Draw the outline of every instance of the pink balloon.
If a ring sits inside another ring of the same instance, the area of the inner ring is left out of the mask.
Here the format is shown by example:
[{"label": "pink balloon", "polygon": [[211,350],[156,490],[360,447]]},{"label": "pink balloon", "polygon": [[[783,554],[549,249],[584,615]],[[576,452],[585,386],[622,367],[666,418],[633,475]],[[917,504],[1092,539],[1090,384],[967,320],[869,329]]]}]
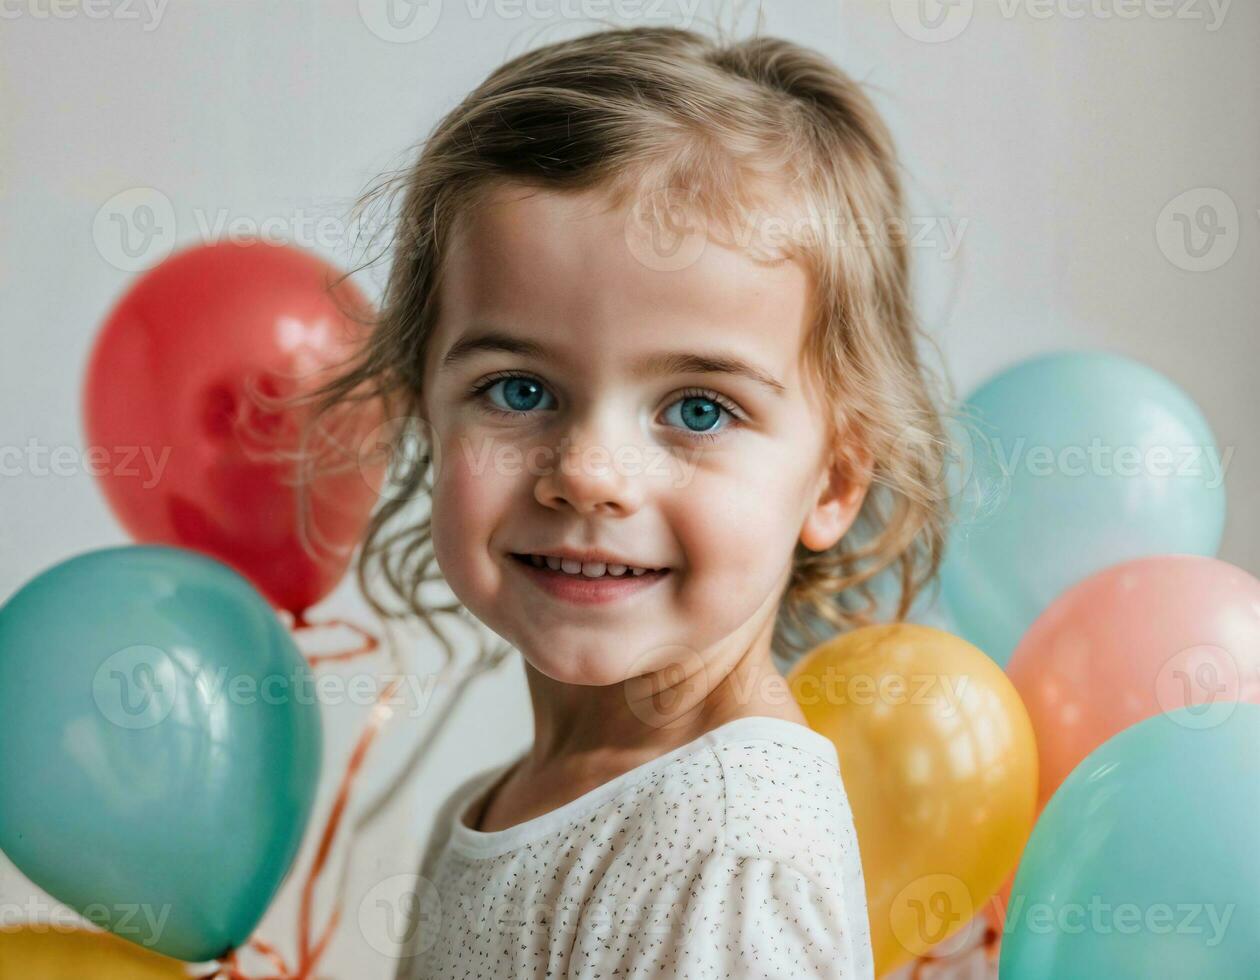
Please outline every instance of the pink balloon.
[{"label": "pink balloon", "polygon": [[1260,580],[1225,562],[1195,555],[1163,555],[1122,562],[1086,578],[1060,595],[1028,629],[1006,668],[1030,715],[1037,740],[1040,765],[1038,811],[1068,775],[1096,746],[1144,718],[1183,707],[1191,709],[1183,723],[1202,728],[1223,722],[1240,702],[1260,703]]}]

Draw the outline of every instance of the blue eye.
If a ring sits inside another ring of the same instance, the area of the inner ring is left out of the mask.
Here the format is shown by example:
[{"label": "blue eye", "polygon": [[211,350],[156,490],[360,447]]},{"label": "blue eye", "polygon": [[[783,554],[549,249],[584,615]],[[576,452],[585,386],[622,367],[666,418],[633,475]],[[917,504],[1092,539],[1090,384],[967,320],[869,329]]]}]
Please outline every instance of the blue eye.
[{"label": "blue eye", "polygon": [[[730,417],[728,423],[739,424],[742,418],[737,407],[715,392],[703,390],[688,390],[665,410],[667,418],[677,409],[684,435],[697,440],[716,440],[729,425],[719,425],[724,414]],[[472,396],[489,402],[486,411],[503,416],[514,417],[523,416],[540,407],[540,403],[551,397],[540,381],[525,375],[508,374],[492,376],[480,383],[472,392]]]},{"label": "blue eye", "polygon": [[506,414],[527,413],[538,407],[539,402],[543,397],[545,390],[539,382],[526,376],[518,375],[494,378],[477,388],[474,393],[478,395],[486,394],[489,398],[490,393],[502,386],[502,403],[490,396],[490,401],[495,407]]},{"label": "blue eye", "polygon": [[678,417],[690,436],[709,439],[716,438],[716,433],[723,431],[726,427],[716,428],[721,421],[723,414],[735,416],[729,408],[708,393],[694,393],[685,395],[669,407],[666,414],[668,419],[676,407]]}]

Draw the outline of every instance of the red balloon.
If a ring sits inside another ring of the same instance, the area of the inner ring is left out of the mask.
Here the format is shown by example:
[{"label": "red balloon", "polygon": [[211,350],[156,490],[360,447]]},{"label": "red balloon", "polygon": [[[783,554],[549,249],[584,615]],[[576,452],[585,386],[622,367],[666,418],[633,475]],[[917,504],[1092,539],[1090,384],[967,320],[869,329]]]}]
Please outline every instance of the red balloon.
[{"label": "red balloon", "polygon": [[[281,413],[262,407],[256,394],[289,396],[330,378],[328,367],[348,356],[364,337],[364,327],[342,311],[367,314],[370,304],[348,279],[333,287],[338,271],[317,257],[289,246],[223,241],[178,252],[141,276],[114,307],[94,344],[84,385],[83,419],[95,471],[112,510],[136,542],[184,546],[223,560],[249,579],[275,605],[298,618],[340,581],[376,501],[380,465],[360,467],[352,456],[338,473],[320,473],[306,489],[306,514],[299,505],[298,469],[292,455],[306,409]],[[379,405],[372,401],[338,424],[338,439],[353,452],[381,421]]]}]

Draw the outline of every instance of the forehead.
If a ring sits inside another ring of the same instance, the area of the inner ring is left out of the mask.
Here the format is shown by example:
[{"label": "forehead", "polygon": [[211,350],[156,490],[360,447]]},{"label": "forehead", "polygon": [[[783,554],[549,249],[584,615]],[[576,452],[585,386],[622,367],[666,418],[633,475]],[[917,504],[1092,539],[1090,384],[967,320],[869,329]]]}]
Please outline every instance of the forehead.
[{"label": "forehead", "polygon": [[628,226],[630,207],[615,207],[599,192],[565,193],[511,186],[499,189],[468,214],[452,238],[441,289],[439,327],[433,345],[440,354],[471,328],[487,326],[524,333],[583,362],[652,349],[723,349],[754,360],[786,383],[798,377],[809,309],[809,278],[798,262],[760,262],[743,249],[697,236],[683,245],[685,260],[671,262],[668,250],[644,253],[639,226]]}]

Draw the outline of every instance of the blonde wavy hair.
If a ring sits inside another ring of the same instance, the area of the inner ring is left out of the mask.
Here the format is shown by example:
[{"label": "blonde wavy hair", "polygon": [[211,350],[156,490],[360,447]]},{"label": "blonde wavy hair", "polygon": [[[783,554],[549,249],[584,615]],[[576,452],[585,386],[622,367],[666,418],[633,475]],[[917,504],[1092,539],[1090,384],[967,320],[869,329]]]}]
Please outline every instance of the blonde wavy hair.
[{"label": "blonde wavy hair", "polygon": [[[902,183],[890,133],[861,87],[821,54],[772,36],[728,41],[677,28],[609,28],[523,53],[492,73],[437,124],[408,166],[386,174],[355,206],[358,211],[387,200],[390,266],[381,304],[355,357],[331,380],[298,400],[311,406],[307,431],[335,408],[377,399],[393,425],[381,447],[390,469],[390,488],[371,517],[356,564],[359,589],[382,618],[417,617],[451,650],[435,616],[456,609],[422,594],[425,585],[443,581],[431,548],[431,521],[408,505],[428,498],[432,457],[421,424],[421,369],[437,317],[438,288],[453,227],[493,189],[506,183],[556,191],[606,190],[612,200],[676,213],[676,204],[703,218],[710,237],[787,212],[798,218],[775,253],[801,261],[812,274],[816,314],[805,351],[833,410],[832,431],[871,484],[855,524],[834,548],[816,553],[797,543],[791,577],[781,602],[772,649],[781,664],[833,634],[877,621],[876,577],[886,571],[900,586],[893,619],[904,620],[919,591],[937,576],[947,531],[948,497],[942,490],[948,447],[937,388],[948,391],[946,380],[925,367],[916,345],[923,338],[912,309]],[[375,596],[373,573],[378,569],[397,604],[392,609]],[[339,446],[344,464],[358,466],[361,446]],[[818,229],[838,229],[847,235],[841,243]]]}]

